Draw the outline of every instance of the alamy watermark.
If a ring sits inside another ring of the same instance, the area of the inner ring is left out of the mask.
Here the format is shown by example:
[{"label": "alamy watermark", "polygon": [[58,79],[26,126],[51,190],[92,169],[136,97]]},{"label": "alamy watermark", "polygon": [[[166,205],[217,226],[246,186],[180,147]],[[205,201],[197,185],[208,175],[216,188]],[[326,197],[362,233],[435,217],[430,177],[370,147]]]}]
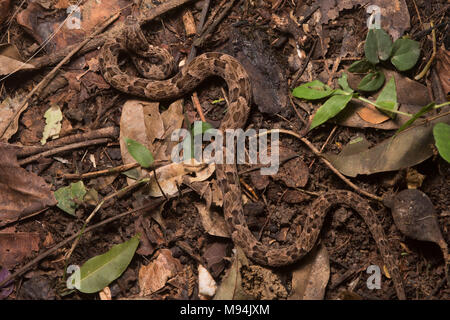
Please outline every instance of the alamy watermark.
[{"label": "alamy watermark", "polygon": [[76,30],[81,29],[81,11],[79,6],[75,5],[70,5],[67,9],[66,11],[69,16],[69,17],[66,23],[67,28],[71,30],[78,29]]},{"label": "alamy watermark", "polygon": [[381,9],[379,6],[375,5],[371,5],[367,7],[366,12],[370,14],[371,14],[367,21],[367,25],[369,30],[372,29],[381,29]]},{"label": "alamy watermark", "polygon": [[368,278],[366,282],[367,287],[369,290],[380,289],[381,289],[381,270],[379,266],[377,265],[371,265],[367,268],[366,272],[367,274],[371,274]]},{"label": "alamy watermark", "polygon": [[[254,164],[269,165],[260,169],[261,175],[272,175],[277,173],[279,168],[279,134],[278,130],[273,130],[269,131],[264,129],[259,130],[249,129],[245,131],[241,129],[227,129],[223,131],[216,129],[209,129],[202,133],[195,134],[193,138],[191,132],[185,129],[176,129],[171,136],[171,140],[176,142],[182,140],[172,149],[171,158],[174,163],[180,163],[193,158],[198,162],[222,164]],[[194,124],[193,132],[201,132],[202,122],[196,121]],[[210,142],[204,149],[203,142]],[[268,143],[268,137],[270,134],[270,149]],[[249,145],[246,150],[246,143]]]}]

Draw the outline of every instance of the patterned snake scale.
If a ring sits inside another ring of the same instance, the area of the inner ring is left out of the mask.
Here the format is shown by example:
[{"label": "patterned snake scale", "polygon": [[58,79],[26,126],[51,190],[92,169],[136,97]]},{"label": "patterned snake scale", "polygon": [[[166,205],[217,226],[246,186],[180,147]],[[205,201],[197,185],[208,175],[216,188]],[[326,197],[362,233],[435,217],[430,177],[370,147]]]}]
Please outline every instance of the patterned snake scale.
[{"label": "patterned snake scale", "polygon": [[[204,53],[194,59],[173,77],[165,80],[163,74],[170,73],[172,69],[173,59],[167,51],[149,44],[142,32],[141,26],[148,21],[128,17],[119,37],[106,42],[101,51],[99,59],[104,79],[115,88],[125,93],[142,97],[155,101],[172,100],[191,92],[209,76],[219,76],[227,82],[229,102],[228,110],[221,123],[220,130],[241,128],[245,125],[250,110],[251,92],[251,85],[246,71],[236,59],[228,55],[220,53]],[[327,212],[333,207],[340,204],[354,209],[365,221],[377,245],[392,278],[399,299],[406,299],[400,272],[390,251],[387,239],[379,221],[367,201],[350,191],[340,190],[328,192],[318,197],[309,207],[305,224],[298,239],[291,245],[276,248],[256,240],[247,225],[243,211],[240,186],[236,164],[216,164],[216,176],[223,192],[224,216],[232,232],[232,239],[236,245],[241,247],[249,258],[259,264],[274,267],[292,264],[306,255],[315,246]],[[122,51],[130,55],[140,73],[146,77],[156,74],[151,80],[144,77],[131,76],[119,68],[119,55]],[[151,62],[138,58],[139,54]]]}]

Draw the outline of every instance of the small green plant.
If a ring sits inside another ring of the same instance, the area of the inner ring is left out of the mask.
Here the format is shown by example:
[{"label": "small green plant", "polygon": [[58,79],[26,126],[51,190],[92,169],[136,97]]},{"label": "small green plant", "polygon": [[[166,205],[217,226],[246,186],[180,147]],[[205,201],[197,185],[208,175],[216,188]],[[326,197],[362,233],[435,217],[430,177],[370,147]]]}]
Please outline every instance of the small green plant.
[{"label": "small green plant", "polygon": [[376,91],[382,87],[385,81],[385,77],[379,66],[383,63],[390,59],[393,66],[399,71],[407,71],[414,67],[420,56],[420,43],[416,41],[406,38],[400,38],[393,42],[390,36],[382,29],[370,29],[367,35],[364,48],[365,54],[365,58],[352,64],[348,70],[353,73],[361,73],[366,74],[358,86],[358,90],[368,92]]},{"label": "small green plant", "polygon": [[293,90],[293,95],[298,98],[309,100],[318,100],[328,98],[322,106],[317,111],[311,123],[310,130],[324,123],[335,116],[344,109],[353,98],[363,101],[372,105],[386,113],[392,117],[396,114],[412,115],[398,111],[397,95],[396,90],[395,79],[392,77],[381,92],[376,101],[372,101],[363,97],[358,93],[353,91],[348,84],[347,78],[347,74],[344,72],[338,82],[341,89],[333,89],[318,80],[303,84]]},{"label": "small green plant", "polygon": [[[449,102],[438,105],[434,103],[427,105],[414,115],[398,111],[398,105],[395,78],[391,77],[380,93],[376,101],[372,101],[362,96],[360,92],[356,92],[348,85],[348,75],[344,72],[338,82],[340,89],[334,89],[318,80],[306,83],[295,88],[292,93],[294,97],[312,101],[327,99],[317,111],[312,120],[309,130],[313,129],[339,114],[348,104],[353,99],[357,99],[375,107],[393,119],[397,113],[412,118],[399,128],[394,137],[402,131],[411,126],[421,116],[433,110],[441,108],[450,104]],[[388,60],[400,71],[410,70],[417,62],[420,55],[420,46],[418,42],[407,38],[400,38],[393,43],[389,35],[383,29],[371,29],[368,33],[365,44],[365,58],[352,64],[348,70],[353,73],[366,73],[358,86],[358,91],[367,92],[379,90],[384,84],[386,79],[379,65]],[[438,151],[445,160],[450,162],[450,126],[443,123],[437,123],[434,128],[433,132]]]},{"label": "small green plant", "polygon": [[443,159],[450,163],[450,125],[449,125],[445,123],[437,123],[433,128],[433,133],[435,141],[435,143],[439,153]]}]

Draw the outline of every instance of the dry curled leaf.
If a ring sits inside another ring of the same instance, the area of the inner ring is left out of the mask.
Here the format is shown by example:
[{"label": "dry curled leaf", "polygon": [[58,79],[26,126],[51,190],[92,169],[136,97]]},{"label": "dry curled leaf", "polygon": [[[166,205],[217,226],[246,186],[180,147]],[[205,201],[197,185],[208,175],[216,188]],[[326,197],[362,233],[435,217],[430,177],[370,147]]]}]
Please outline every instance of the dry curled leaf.
[{"label": "dry curled leaf", "polygon": [[421,191],[416,189],[405,189],[392,198],[387,198],[384,203],[391,208],[393,218],[396,225],[403,234],[411,238],[416,240],[433,242],[439,245],[443,253],[446,263],[449,263],[448,252],[448,247],[446,242],[442,235],[433,204],[427,195]]},{"label": "dry curled leaf", "polygon": [[325,295],[325,289],[328,283],[330,276],[330,268],[328,252],[325,246],[320,245],[320,247],[314,250],[305,257],[298,265],[292,276],[292,292],[288,300],[322,300]]},{"label": "dry curled leaf", "polygon": [[211,208],[208,209],[205,204],[199,202],[194,204],[196,207],[200,215],[203,227],[207,233],[213,236],[223,237],[226,238],[230,238],[230,233],[229,233],[227,225],[223,216],[220,212]]},{"label": "dry curled leaf", "polygon": [[[24,62],[20,56],[19,52],[15,46],[8,44],[4,45],[0,45],[0,76],[5,76],[16,72],[19,70],[32,69],[36,68],[32,65]],[[1,7],[1,0],[0,5]]]},{"label": "dry curled leaf", "polygon": [[0,143],[0,226],[5,225],[29,214],[34,213],[56,204],[56,199],[44,179],[20,167],[17,161],[16,154],[18,148],[8,144]]},{"label": "dry curled leaf", "polygon": [[[153,177],[149,184],[150,196],[155,197],[163,196],[161,189],[163,190],[166,195],[171,195],[176,194],[179,190],[178,186],[180,186],[183,182],[190,183],[197,181],[203,181],[209,178],[214,173],[215,167],[214,163],[207,165],[198,162],[194,159],[188,160],[181,163],[174,163],[158,168],[156,171],[157,182]],[[189,176],[193,174],[195,176]]]},{"label": "dry curled leaf", "polygon": [[173,258],[171,251],[167,249],[161,249],[158,253],[155,259],[146,266],[142,266],[139,271],[139,279],[140,295],[145,296],[149,295],[159,290],[165,286],[167,281],[171,278],[175,277],[182,269],[181,264],[178,259]]},{"label": "dry curled leaf", "polygon": [[[103,23],[106,17],[110,17],[125,5],[119,0],[112,0],[108,1],[84,1],[80,4],[78,14],[76,10],[72,15],[71,19],[64,21],[68,15],[66,10],[60,10],[56,15],[53,9],[54,1],[31,1],[25,9],[20,11],[16,19],[18,23],[21,27],[41,44],[47,40],[46,51],[53,52],[64,49],[70,45],[78,43],[85,39],[99,24]],[[65,7],[65,5],[58,5],[58,7]],[[52,33],[55,36],[49,37]]]},{"label": "dry curled leaf", "polygon": [[225,267],[226,262],[225,260],[227,255],[228,243],[220,242],[215,242],[207,246],[204,253],[203,257],[206,262],[206,265],[208,269],[214,277],[218,277]]},{"label": "dry curled leaf", "polygon": [[220,285],[213,300],[249,300],[256,298],[252,296],[242,288],[242,279],[240,270],[243,266],[247,266],[249,263],[247,258],[241,248],[236,247],[236,252],[233,259],[233,262],[225,276],[224,276]]},{"label": "dry curled leaf", "polygon": [[433,148],[434,140],[432,130],[435,123],[439,122],[450,123],[450,116],[448,115],[424,124],[422,123],[401,132],[394,137],[385,140],[373,147],[369,149],[369,142],[362,140],[348,145],[352,145],[352,152],[347,152],[347,146],[339,155],[331,154],[326,154],[325,156],[342,174],[353,177],[359,174],[371,174],[380,172],[393,171],[411,167],[424,161],[435,154]]}]

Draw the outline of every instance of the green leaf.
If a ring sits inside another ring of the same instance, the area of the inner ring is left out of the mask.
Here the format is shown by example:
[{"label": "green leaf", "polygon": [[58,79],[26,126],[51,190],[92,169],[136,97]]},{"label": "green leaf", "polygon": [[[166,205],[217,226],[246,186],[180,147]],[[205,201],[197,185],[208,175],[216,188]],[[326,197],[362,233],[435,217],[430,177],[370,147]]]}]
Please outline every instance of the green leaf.
[{"label": "green leaf", "polygon": [[127,177],[131,179],[136,180],[140,179],[141,175],[141,174],[137,168],[133,168],[133,169],[128,170],[122,173],[123,174]]},{"label": "green leaf", "polygon": [[371,70],[374,66],[374,65],[367,60],[366,59],[362,59],[364,60],[357,61],[352,64],[348,69],[349,72],[356,73],[366,73]]},{"label": "green leaf", "polygon": [[385,77],[383,73],[379,71],[375,72],[372,72],[366,75],[361,81],[358,86],[358,89],[362,91],[370,92],[371,91],[375,91],[381,88],[383,85],[385,81]]},{"label": "green leaf", "polygon": [[[391,78],[385,86],[384,88],[379,95],[376,101],[376,104],[380,105],[385,108],[389,110],[396,111],[398,110],[397,95],[396,89],[396,85],[394,77],[391,77]],[[382,109],[380,109],[388,115],[393,119],[395,118],[396,114]]]},{"label": "green leaf", "polygon": [[403,124],[397,131],[394,136],[394,137],[398,134],[403,131],[414,123],[418,118],[432,110],[435,105],[435,103],[431,103],[426,106],[420,109],[417,113],[413,115],[413,117]]},{"label": "green leaf", "polygon": [[70,214],[71,215],[75,216],[75,210],[78,208],[79,204],[83,202],[83,199],[86,193],[85,187],[82,181],[75,183],[71,183],[69,186],[63,187],[59,189],[54,192],[55,197],[58,202],[57,207]]},{"label": "green leaf", "polygon": [[294,89],[292,93],[295,97],[304,99],[309,100],[315,100],[322,99],[331,95],[334,93],[334,90],[320,81],[315,79],[314,81],[306,83]]},{"label": "green leaf", "polygon": [[420,43],[416,41],[409,39],[397,39],[393,46],[392,52],[391,63],[400,71],[405,71],[411,69],[417,62],[420,56]]},{"label": "green leaf", "polygon": [[365,45],[365,54],[366,58],[370,63],[375,64],[379,63],[379,61],[386,61],[390,57],[392,50],[393,43],[391,37],[382,29],[370,29],[367,35]]},{"label": "green leaf", "polygon": [[138,142],[132,139],[128,138],[125,137],[124,139],[129,153],[142,167],[147,168],[154,162],[154,159],[152,154],[145,146]]},{"label": "green leaf", "polygon": [[341,77],[338,79],[338,83],[342,89],[346,92],[351,93],[353,93],[353,89],[351,89],[348,83],[348,75],[345,73],[343,73]]},{"label": "green leaf", "polygon": [[335,95],[328,99],[317,111],[311,123],[310,130],[322,124],[331,118],[335,116],[346,107],[351,100],[353,96],[351,95]]},{"label": "green leaf", "polygon": [[437,149],[438,149],[439,153],[443,159],[450,163],[450,125],[449,125],[445,123],[437,123],[433,128],[433,133]]},{"label": "green leaf", "polygon": [[100,291],[121,275],[125,271],[132,259],[139,244],[139,234],[124,243],[113,246],[109,251],[104,254],[91,258],[80,267],[80,284],[78,290],[84,293],[94,293]]}]

